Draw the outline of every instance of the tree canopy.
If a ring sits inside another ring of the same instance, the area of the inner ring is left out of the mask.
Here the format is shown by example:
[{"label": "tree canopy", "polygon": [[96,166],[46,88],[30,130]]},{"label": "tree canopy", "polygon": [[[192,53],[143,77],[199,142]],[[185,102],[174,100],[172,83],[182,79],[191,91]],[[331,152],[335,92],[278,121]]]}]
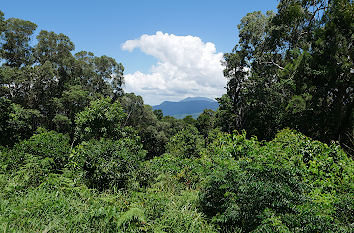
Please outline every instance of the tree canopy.
[{"label": "tree canopy", "polygon": [[0,12],[0,230],[6,232],[352,232],[354,215],[353,105],[353,3],[348,0],[280,0],[277,12],[252,12],[243,17],[238,27],[240,39],[232,51],[223,55],[224,75],[227,80],[226,94],[217,98],[219,105],[217,111],[206,109],[195,119],[191,115],[179,120],[145,104],[141,96],[124,92],[124,66],[106,55],[97,56],[87,51],[75,52],[75,44],[65,34],[42,30],[36,35],[36,24],[21,19],[7,18]]},{"label": "tree canopy", "polygon": [[352,43],[353,27],[352,23],[353,9],[353,4],[348,0],[325,1],[293,1],[280,1],[278,8],[278,13],[268,12],[264,15],[260,12],[248,13],[241,21],[238,27],[239,31],[239,42],[232,52],[224,55],[225,68],[224,73],[228,79],[227,90],[227,96],[219,100],[221,106],[219,113],[220,123],[227,117],[229,125],[225,131],[246,129],[246,131],[263,139],[271,139],[277,131],[285,127],[289,127],[299,130],[309,136],[327,142],[332,140],[339,141],[348,150],[352,150],[353,142],[353,107],[354,103],[352,66],[353,68]]}]

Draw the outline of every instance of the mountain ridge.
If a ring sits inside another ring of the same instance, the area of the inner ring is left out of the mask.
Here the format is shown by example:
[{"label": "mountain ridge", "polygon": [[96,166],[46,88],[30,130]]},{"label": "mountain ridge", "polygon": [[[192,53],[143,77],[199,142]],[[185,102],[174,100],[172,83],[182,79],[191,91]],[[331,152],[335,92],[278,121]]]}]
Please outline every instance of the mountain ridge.
[{"label": "mountain ridge", "polygon": [[195,118],[199,116],[204,110],[205,109],[211,109],[215,111],[218,107],[218,103],[214,100],[204,97],[188,97],[184,99],[177,102],[169,101],[164,101],[159,105],[157,105],[153,106],[153,110],[157,110],[158,109],[162,110],[163,114],[168,116],[172,116],[176,118],[180,119],[188,115],[192,115]]}]

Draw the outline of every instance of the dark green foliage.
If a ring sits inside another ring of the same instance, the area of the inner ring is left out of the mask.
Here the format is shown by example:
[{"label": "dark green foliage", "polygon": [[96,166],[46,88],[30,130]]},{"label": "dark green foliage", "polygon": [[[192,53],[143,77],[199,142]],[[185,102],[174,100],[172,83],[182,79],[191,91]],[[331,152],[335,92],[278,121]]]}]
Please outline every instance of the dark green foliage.
[{"label": "dark green foliage", "polygon": [[132,176],[132,172],[139,168],[139,162],[143,160],[146,153],[136,139],[126,138],[114,141],[109,139],[102,138],[99,140],[91,140],[80,144],[76,147],[74,149],[71,156],[71,161],[72,167],[83,171],[83,178],[86,184],[91,188],[95,188],[99,190],[112,189],[116,188],[118,189],[127,187],[127,182]]},{"label": "dark green foliage", "polygon": [[254,230],[256,226],[260,225],[262,220],[262,215],[265,210],[269,209],[277,214],[294,214],[293,209],[296,205],[301,203],[305,196],[302,191],[300,179],[296,176],[296,172],[279,166],[275,166],[244,162],[239,169],[230,170],[220,177],[212,177],[212,181],[206,189],[207,190],[201,197],[201,204],[203,207],[203,212],[209,216],[215,216],[214,221],[225,229],[229,229],[238,226],[244,231],[248,232]]},{"label": "dark green foliage", "polygon": [[10,116],[10,121],[9,121],[11,132],[14,135],[11,135],[11,141],[15,142],[21,139],[27,138],[30,137],[39,125],[42,118],[42,116],[38,110],[32,109],[25,109],[23,108],[19,105],[14,104],[13,107],[13,112]]},{"label": "dark green foliage", "polygon": [[[5,20],[1,11],[0,22],[0,58],[2,62],[0,68],[0,97],[8,99],[14,104],[18,104],[23,108],[33,112],[37,110],[42,117],[40,125],[49,129],[54,129],[64,133],[69,133],[73,140],[75,125],[75,115],[89,105],[90,101],[105,97],[116,98],[123,94],[122,87],[124,80],[123,73],[124,67],[112,58],[105,56],[97,57],[91,53],[83,51],[73,55],[75,46],[68,36],[43,30],[38,33],[36,43],[32,42],[32,35],[37,26],[31,22],[14,18]],[[8,144],[14,144],[17,140],[10,138]]]},{"label": "dark green foliage", "polygon": [[10,18],[5,21],[4,39],[4,43],[2,45],[2,50],[1,57],[6,60],[6,65],[13,67],[20,67],[23,65],[29,65],[33,63],[32,50],[30,43],[31,36],[36,29],[37,25],[31,22],[15,18]]},{"label": "dark green foliage", "polygon": [[152,112],[156,115],[156,117],[159,119],[157,120],[161,120],[163,117],[163,113],[161,109],[157,109]]},{"label": "dark green foliage", "polygon": [[248,13],[242,20],[238,27],[240,40],[232,52],[224,55],[225,65],[224,75],[228,79],[227,96],[219,99],[220,108],[218,112],[218,121],[223,130],[227,132],[244,129],[251,135],[256,135],[262,139],[271,140],[278,130],[288,127],[296,129],[311,137],[328,143],[332,140],[339,141],[348,152],[352,154],[353,142],[353,105],[354,107],[352,69],[353,65],[352,48],[351,44],[353,32],[352,20],[353,16],[353,3],[348,0],[324,1],[284,1],[279,2],[277,13],[267,12],[266,16],[259,12]]},{"label": "dark green foliage", "polygon": [[124,82],[123,72],[124,68],[122,64],[117,62],[112,58],[105,56],[97,57],[91,52],[82,51],[75,54],[75,65],[74,70],[76,77],[77,82],[90,92],[94,96],[98,97],[103,96],[107,97],[108,96],[116,98],[122,94],[122,86]]},{"label": "dark green foliage", "polygon": [[5,29],[5,21],[4,14],[1,10],[0,13],[0,33],[2,33]]},{"label": "dark green foliage", "polygon": [[226,94],[219,98],[217,98],[218,104],[219,102],[219,107],[216,113],[216,125],[221,128],[222,131],[231,133],[232,131],[236,130],[237,119],[237,115],[233,114],[233,110],[232,103],[230,97]]},{"label": "dark green foliage", "polygon": [[187,115],[187,116],[183,118],[183,121],[187,124],[191,124],[189,125],[195,126],[196,122],[196,121],[191,115]]},{"label": "dark green foliage", "polygon": [[124,122],[124,125],[129,126],[135,128],[143,143],[143,147],[147,152],[147,159],[154,158],[152,157],[162,155],[165,151],[165,147],[169,136],[167,130],[169,130],[170,125],[162,123],[160,120],[162,119],[162,112],[158,117],[155,113],[149,105],[145,105],[141,96],[137,96],[133,93],[127,93],[118,99],[127,115],[127,117]]},{"label": "dark green foliage", "polygon": [[175,135],[183,129],[185,128],[185,123],[182,121],[173,117],[169,116],[164,116],[162,119],[161,124],[167,137],[170,138]]},{"label": "dark green foliage", "polygon": [[34,49],[34,54],[36,61],[42,64],[46,64],[44,63],[49,62],[59,65],[57,66],[62,66],[72,58],[72,54],[71,53],[75,48],[74,44],[70,40],[67,36],[61,33],[57,34],[53,32],[49,32],[45,30],[41,30],[37,37],[38,43]]},{"label": "dark green foliage", "polygon": [[144,149],[148,151],[147,158],[148,159],[150,159],[156,156],[160,156],[161,155],[165,152],[166,148],[165,148],[168,141],[168,139],[164,131],[163,125],[159,122],[156,122],[156,125],[150,125],[143,129],[139,129],[139,134],[143,143],[144,147]]},{"label": "dark green foliage", "polygon": [[52,102],[56,109],[56,114],[52,120],[55,126],[55,129],[60,132],[60,131],[65,132],[69,132],[72,137],[74,133],[75,127],[72,126],[75,124],[75,115],[80,112],[84,110],[84,108],[88,106],[92,98],[89,94],[89,91],[85,90],[81,85],[72,85],[67,90],[63,91],[61,98],[53,98]]},{"label": "dark green foliage", "polygon": [[205,109],[202,114],[198,116],[198,117],[195,124],[196,127],[202,136],[203,135],[205,139],[206,138],[211,130],[214,129],[215,125],[215,113],[214,111],[210,109]]},{"label": "dark green foliage", "polygon": [[10,133],[9,130],[9,126],[10,114],[12,110],[11,107],[11,101],[10,101],[7,99],[1,97],[0,100],[0,133],[2,136],[0,140],[0,145],[6,145],[9,143],[8,138]]}]

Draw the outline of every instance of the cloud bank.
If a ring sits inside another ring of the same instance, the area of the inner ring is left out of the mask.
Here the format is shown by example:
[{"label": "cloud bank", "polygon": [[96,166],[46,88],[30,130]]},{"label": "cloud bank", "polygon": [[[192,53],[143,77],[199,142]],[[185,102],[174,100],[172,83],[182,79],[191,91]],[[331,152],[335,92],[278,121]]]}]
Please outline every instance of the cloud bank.
[{"label": "cloud bank", "polygon": [[209,42],[205,43],[198,37],[192,36],[178,36],[171,34],[158,32],[154,35],[148,35],[144,34],[140,38],[124,42],[122,46],[122,50],[132,51],[139,48],[143,53],[157,58],[158,62],[152,66],[149,73],[143,73],[139,71],[125,75],[126,89],[127,92],[132,92],[143,97],[146,103],[153,105],[158,104],[165,100],[175,101],[187,97],[192,97],[199,96],[212,98],[219,97],[225,92],[224,88],[226,84],[226,80],[223,76],[223,68],[220,62],[222,58],[223,54],[217,52],[214,44]]}]

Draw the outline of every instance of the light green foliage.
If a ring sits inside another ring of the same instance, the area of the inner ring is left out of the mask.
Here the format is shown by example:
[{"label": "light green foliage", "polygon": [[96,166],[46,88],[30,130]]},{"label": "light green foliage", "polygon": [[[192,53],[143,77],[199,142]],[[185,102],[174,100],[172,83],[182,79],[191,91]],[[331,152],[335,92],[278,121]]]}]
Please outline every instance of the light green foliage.
[{"label": "light green foliage", "polygon": [[12,155],[11,160],[13,164],[13,169],[15,170],[24,163],[23,159],[24,160],[32,156],[38,157],[40,159],[44,159],[49,158],[52,162],[52,166],[53,172],[59,172],[67,164],[69,156],[69,152],[70,148],[69,139],[66,135],[61,134],[54,131],[48,131],[40,127],[35,134],[31,137],[16,144],[12,149],[10,153]]},{"label": "light green foliage", "polygon": [[[190,189],[185,189],[185,185],[179,182],[177,177],[167,174],[165,175],[160,175],[156,177],[154,183],[148,188],[144,192],[136,193],[130,199],[132,207],[144,210],[144,215],[146,219],[145,229],[148,231],[157,232],[217,232],[211,224],[207,223],[203,215],[197,210],[198,198],[198,192]],[[165,167],[170,166],[166,164]]]},{"label": "light green foliage", "polygon": [[120,216],[117,222],[117,225],[121,230],[129,232],[140,232],[139,228],[141,229],[144,224],[146,224],[146,219],[142,210],[138,208],[133,208],[124,213]]},{"label": "light green foliage", "polygon": [[189,158],[198,157],[200,156],[200,152],[203,146],[203,141],[202,137],[198,134],[198,130],[194,127],[189,127],[185,129],[184,129],[171,138],[167,146],[167,152],[177,157],[184,158]]},{"label": "light green foliage", "polygon": [[0,229],[4,232],[45,232],[49,231],[60,232],[122,232],[123,230],[118,225],[118,221],[125,209],[123,200],[119,194],[115,196],[99,195],[86,187],[76,183],[72,178],[64,176],[52,175],[45,179],[41,186],[36,189],[29,189],[26,193],[22,194],[12,195],[8,198],[4,198],[0,195]]},{"label": "light green foliage", "polygon": [[10,195],[15,192],[24,192],[31,187],[36,187],[42,183],[50,174],[55,173],[60,174],[69,161],[69,154],[70,146],[68,137],[62,134],[52,131],[47,131],[44,129],[38,129],[36,133],[31,138],[22,141],[14,145],[13,149],[2,149],[1,154],[0,163],[1,167],[0,174],[9,174],[4,177],[5,185],[3,192],[4,195]]},{"label": "light green foliage", "polygon": [[[269,12],[263,14],[258,11],[246,15],[238,26],[240,40],[231,53],[224,54],[224,76],[228,79],[227,93],[218,99],[220,108],[215,112],[206,109],[195,121],[191,116],[180,120],[167,116],[145,104],[141,96],[122,92],[124,66],[108,56],[97,57],[93,53],[84,51],[73,54],[75,46],[66,35],[42,30],[33,44],[30,39],[37,26],[33,23],[15,18],[6,19],[0,10],[0,137],[0,231],[5,232],[353,232],[354,164],[352,158],[343,151],[336,140],[351,154],[353,148],[353,105],[352,70],[353,4],[350,0],[319,1],[280,0],[277,13]],[[297,132],[283,127],[291,127],[305,134]],[[303,135],[331,143],[326,144]]]},{"label": "light green foliage", "polygon": [[[306,137],[290,130],[282,130],[273,141],[260,144],[254,139],[249,140],[245,138],[245,134],[233,136],[222,136],[210,146],[217,157],[224,157],[223,161],[227,161],[227,155],[234,157],[236,161],[229,163],[218,163],[218,166],[214,166],[215,171],[210,175],[208,183],[201,193],[201,200],[200,204],[203,212],[224,229],[233,230],[239,229],[244,232],[266,230],[280,232],[295,231],[300,228],[303,232],[324,231],[344,231],[350,227],[346,218],[340,212],[339,206],[348,213],[349,209],[344,207],[343,203],[352,203],[352,199],[348,198],[347,193],[353,193],[353,161],[336,145],[329,146]],[[344,197],[345,201],[338,201]]]},{"label": "light green foliage", "polygon": [[96,100],[91,102],[89,107],[86,107],[85,110],[77,114],[75,119],[76,129],[76,135],[79,139],[84,140],[88,140],[92,138],[97,139],[104,137],[109,138],[113,138],[117,139],[122,136],[123,128],[123,122],[126,117],[126,115],[118,102],[111,103],[111,99],[107,98]]},{"label": "light green foliage", "polygon": [[39,125],[42,118],[42,116],[38,110],[30,109],[24,109],[19,105],[15,104],[11,104],[11,102],[3,98],[0,97],[2,114],[1,118],[2,122],[1,131],[0,131],[2,136],[1,141],[1,145],[12,145],[17,142],[23,139],[30,137]]},{"label": "light green foliage", "polygon": [[99,141],[94,139],[80,144],[72,151],[71,158],[71,162],[73,169],[83,170],[83,178],[86,184],[91,188],[95,188],[99,190],[125,188],[127,185],[127,181],[132,178],[132,174],[134,170],[138,169],[140,160],[141,162],[144,158],[146,153],[142,148],[137,139],[129,138],[124,138],[115,141],[108,139],[101,138]]},{"label": "light green foliage", "polygon": [[196,207],[198,198],[197,192],[183,192],[179,195],[169,197],[169,199],[166,204],[163,214],[160,218],[155,220],[154,223],[153,228],[162,232],[216,232],[213,226],[207,223],[202,215]]},{"label": "light green foliage", "polygon": [[[69,150],[68,138],[61,134],[44,131],[12,149],[1,148],[0,215],[0,225],[1,229],[24,231],[42,230],[87,232],[96,231],[131,232],[263,232],[349,232],[351,223],[353,198],[353,162],[335,143],[329,146],[313,140],[293,131],[287,129],[278,133],[275,139],[269,142],[260,142],[254,137],[248,140],[245,132],[232,134],[222,133],[218,131],[209,134],[211,142],[206,149],[202,149],[198,156],[184,157],[166,154],[144,162],[145,153],[136,139],[124,138],[117,140],[105,139],[85,141],[75,147],[66,166],[69,170],[61,170],[53,169],[55,153],[68,153],[55,146],[66,144]],[[24,159],[19,159],[17,171],[13,171],[10,155],[25,154]],[[46,144],[36,144],[41,141]]]},{"label": "light green foliage", "polygon": [[194,158],[182,158],[174,156],[168,153],[166,153],[159,157],[156,157],[146,162],[142,165],[143,169],[138,171],[139,177],[138,181],[146,186],[150,185],[154,182],[157,177],[171,176],[178,184],[189,188],[193,188],[200,187],[201,183],[210,172],[208,164],[203,161],[203,158],[198,159]]}]

